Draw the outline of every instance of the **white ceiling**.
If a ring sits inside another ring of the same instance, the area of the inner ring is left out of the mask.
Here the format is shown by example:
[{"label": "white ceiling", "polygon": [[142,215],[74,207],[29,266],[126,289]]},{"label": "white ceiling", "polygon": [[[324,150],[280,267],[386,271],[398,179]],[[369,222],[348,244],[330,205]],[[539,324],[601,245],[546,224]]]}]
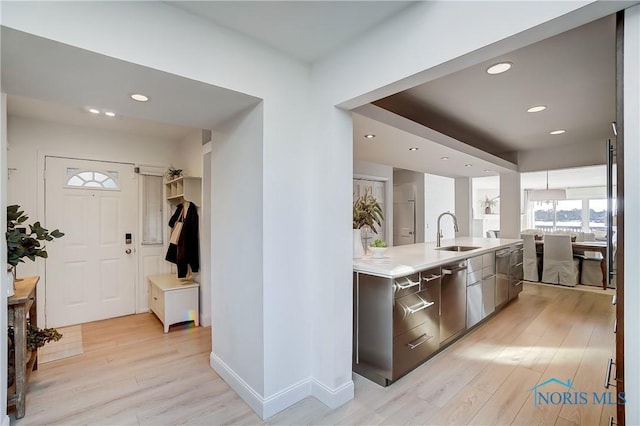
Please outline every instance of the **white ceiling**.
[{"label": "white ceiling", "polygon": [[289,55],[308,63],[318,60],[403,9],[417,2],[415,1],[168,1],[171,5],[264,42]]},{"label": "white ceiling", "polygon": [[[418,122],[438,117],[431,127],[466,143],[471,141],[457,134],[472,134],[473,144],[500,156],[509,151],[611,137],[610,124],[615,115],[613,20],[608,18],[434,81],[381,101],[388,109],[392,104],[404,116]],[[31,113],[44,117],[46,104],[54,105],[49,119],[86,120],[86,125],[96,124],[95,117],[82,113],[89,107],[114,110],[120,118],[111,123],[140,132],[152,132],[156,121],[178,127],[159,131],[180,132],[179,128],[210,128],[257,102],[256,98],[100,55],[2,27],[2,90],[13,96],[9,98],[10,113],[24,115]],[[415,2],[292,2],[170,2],[171,5],[264,41],[303,60],[313,61]],[[500,171],[506,164],[490,160],[490,156],[469,156],[469,149],[441,148],[428,138],[416,139],[416,134],[386,128],[389,137],[378,136],[373,144],[361,145],[360,135],[384,131],[370,126],[386,127],[360,116],[354,120],[354,154],[356,159],[362,159],[445,176],[483,176]],[[515,67],[505,74],[489,77],[483,71],[488,64],[503,59],[512,61]],[[140,91],[151,96],[151,102],[142,104],[131,101],[128,94]],[[546,104],[549,110],[533,115],[523,110],[535,104]],[[558,127],[568,129],[565,135],[551,137],[547,132]],[[24,99],[12,107],[15,96],[45,101],[37,105]],[[410,153],[407,147],[424,143],[419,152]],[[439,157],[446,155],[452,158],[460,153],[444,167]],[[145,120],[134,127],[133,119]],[[416,110],[422,117],[412,117]],[[351,17],[347,22],[341,16]]]},{"label": "white ceiling", "polygon": [[[375,103],[376,104],[467,143],[507,159],[514,160],[513,152],[551,147],[563,144],[580,144],[595,141],[602,141],[613,137],[611,123],[615,118],[615,16],[612,15],[485,62],[402,92]],[[512,69],[502,74],[490,75],[485,72],[490,65],[505,61],[513,63]],[[548,109],[538,113],[528,113],[526,108],[544,104]],[[559,129],[567,130],[565,134],[553,136],[548,132]]]},{"label": "white ceiling", "polygon": [[[256,104],[260,100],[250,96],[98,54],[8,28],[1,27],[1,60],[2,68],[1,79],[2,91],[8,94],[61,105],[81,111],[86,111],[90,108],[113,111],[119,116],[160,122],[199,129],[212,129],[218,124]],[[150,101],[144,103],[133,101],[129,96],[133,93],[142,93],[150,96]]]}]

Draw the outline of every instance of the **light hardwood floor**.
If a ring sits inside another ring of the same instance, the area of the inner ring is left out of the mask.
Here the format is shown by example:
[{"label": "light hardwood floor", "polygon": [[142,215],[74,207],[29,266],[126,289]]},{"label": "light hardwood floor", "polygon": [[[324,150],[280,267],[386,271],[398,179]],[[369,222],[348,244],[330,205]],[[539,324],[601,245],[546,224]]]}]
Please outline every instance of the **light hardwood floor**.
[{"label": "light hardwood floor", "polygon": [[[614,314],[610,294],[528,284],[520,297],[484,324],[391,386],[383,388],[355,374],[355,399],[333,411],[313,398],[307,398],[264,422],[270,424],[413,424],[535,425],[605,424],[616,407],[597,405],[534,405],[530,389],[538,383],[553,377],[565,381],[570,378],[576,390],[603,392],[604,369],[614,346],[613,324]],[[84,351],[82,355],[44,364],[31,377],[27,397],[26,416],[18,421],[10,411],[12,425],[66,424],[147,425],[183,424],[217,425],[222,424],[259,424],[263,423],[209,366],[211,329],[174,326],[166,336],[159,321],[149,313],[82,325]]]}]

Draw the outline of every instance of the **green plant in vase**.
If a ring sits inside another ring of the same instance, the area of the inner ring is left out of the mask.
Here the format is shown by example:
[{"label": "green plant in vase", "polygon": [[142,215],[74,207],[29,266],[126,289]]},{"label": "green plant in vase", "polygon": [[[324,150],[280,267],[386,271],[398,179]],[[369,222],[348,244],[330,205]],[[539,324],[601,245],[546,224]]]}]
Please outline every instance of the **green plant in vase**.
[{"label": "green plant in vase", "polygon": [[364,193],[354,201],[353,205],[354,253],[353,258],[361,258],[364,254],[364,249],[362,243],[361,228],[369,229],[376,234],[378,233],[376,227],[381,227],[384,217],[381,207],[376,199],[367,187]]},{"label": "green plant in vase", "polygon": [[43,243],[45,243],[61,237],[65,235],[57,229],[50,231],[42,226],[39,221],[28,225],[24,225],[28,218],[18,205],[11,205],[7,207],[7,229],[6,233],[7,249],[7,261],[14,269],[19,263],[23,262],[25,257],[34,262],[37,257],[43,258],[47,258],[48,254]]},{"label": "green plant in vase", "polygon": [[370,227],[373,232],[377,234],[376,226],[380,227],[384,218],[382,210],[376,198],[370,193],[369,188],[367,188],[364,194],[359,197],[353,204],[353,229],[360,229],[366,225]]}]

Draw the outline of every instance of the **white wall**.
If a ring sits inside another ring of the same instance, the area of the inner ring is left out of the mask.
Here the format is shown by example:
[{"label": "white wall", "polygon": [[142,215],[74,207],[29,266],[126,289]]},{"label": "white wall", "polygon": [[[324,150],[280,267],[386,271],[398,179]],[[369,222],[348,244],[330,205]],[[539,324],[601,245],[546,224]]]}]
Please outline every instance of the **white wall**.
[{"label": "white wall", "polygon": [[185,176],[203,177],[203,163],[202,159],[203,155],[202,134],[202,130],[198,129],[194,129],[176,144],[174,146],[173,158],[172,162],[175,167],[182,168]]},{"label": "white wall", "polygon": [[[0,93],[0,172],[4,175],[7,168],[7,97],[5,93]],[[10,424],[9,417],[6,415],[7,409],[6,387],[4,385],[7,381],[7,361],[8,357],[7,350],[0,350],[0,383],[2,383],[0,395],[0,424],[7,426]],[[0,342],[7,342],[7,309],[4,308],[0,310]],[[0,181],[0,211],[5,212],[7,204],[7,180],[3,178]],[[7,275],[3,272],[0,276],[0,298],[4,299],[7,292]],[[7,265],[7,249],[6,244],[0,244],[0,265]],[[6,230],[6,214],[0,214],[0,229]],[[6,349],[6,344],[2,346]],[[3,302],[3,307],[6,306]]]},{"label": "white wall", "polygon": [[471,211],[472,195],[471,178],[465,177],[455,178],[455,210],[454,214],[456,215],[459,229],[457,236],[468,236],[472,235],[472,229],[473,225]]},{"label": "white wall", "polygon": [[354,160],[353,167],[354,178],[363,178],[385,181],[385,209],[384,213],[385,221],[385,232],[388,245],[393,247],[393,168],[390,166],[359,160]]},{"label": "white wall", "polygon": [[640,115],[640,85],[638,79],[640,72],[640,6],[636,6],[625,11],[624,64],[624,177],[624,284],[625,370],[624,376],[626,399],[626,425],[640,425],[640,363],[640,308],[640,268],[639,264],[640,252],[638,245],[640,238],[640,146],[640,123],[637,119]]},{"label": "white wall", "polygon": [[[442,213],[448,211],[455,212],[455,179],[429,174],[424,174],[425,200],[425,242],[436,242],[437,226],[437,217]],[[452,238],[456,236],[452,226],[442,226],[443,238]]]},{"label": "white wall", "polygon": [[519,238],[521,223],[521,204],[520,177],[519,173],[500,173],[500,238]]},{"label": "white wall", "polygon": [[[412,185],[415,202],[415,243],[421,243],[425,241],[425,182],[424,173],[401,169],[396,169],[393,169],[394,186],[399,187],[405,185]],[[394,194],[394,203],[408,201],[406,200],[396,200]]]},{"label": "white wall", "polygon": [[[248,114],[225,128],[218,129],[213,138],[211,158],[211,180],[213,184],[211,198],[216,207],[211,210],[211,230],[212,308],[212,329],[213,347],[211,359],[216,369],[227,382],[233,383],[241,380],[260,395],[264,394],[265,380],[263,324],[258,319],[264,317],[263,272],[263,221],[260,213],[263,209],[262,200],[263,184],[262,155],[262,105],[258,105]],[[258,412],[263,411],[259,405],[251,406]],[[253,401],[252,395],[247,395],[248,401]],[[244,164],[241,169],[236,164]],[[218,186],[216,182],[226,182]]]}]

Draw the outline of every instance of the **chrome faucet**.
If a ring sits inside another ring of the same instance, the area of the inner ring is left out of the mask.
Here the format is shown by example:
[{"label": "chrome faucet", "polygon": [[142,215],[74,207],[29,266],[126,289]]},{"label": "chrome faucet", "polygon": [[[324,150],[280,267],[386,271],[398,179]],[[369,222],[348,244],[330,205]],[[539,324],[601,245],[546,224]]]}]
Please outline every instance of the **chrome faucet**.
[{"label": "chrome faucet", "polygon": [[446,215],[450,215],[453,219],[454,229],[455,232],[458,232],[458,228],[457,219],[455,215],[449,212],[444,212],[438,216],[437,223],[437,238],[436,247],[440,247],[441,245],[441,241],[442,235],[440,223],[442,217]]}]

